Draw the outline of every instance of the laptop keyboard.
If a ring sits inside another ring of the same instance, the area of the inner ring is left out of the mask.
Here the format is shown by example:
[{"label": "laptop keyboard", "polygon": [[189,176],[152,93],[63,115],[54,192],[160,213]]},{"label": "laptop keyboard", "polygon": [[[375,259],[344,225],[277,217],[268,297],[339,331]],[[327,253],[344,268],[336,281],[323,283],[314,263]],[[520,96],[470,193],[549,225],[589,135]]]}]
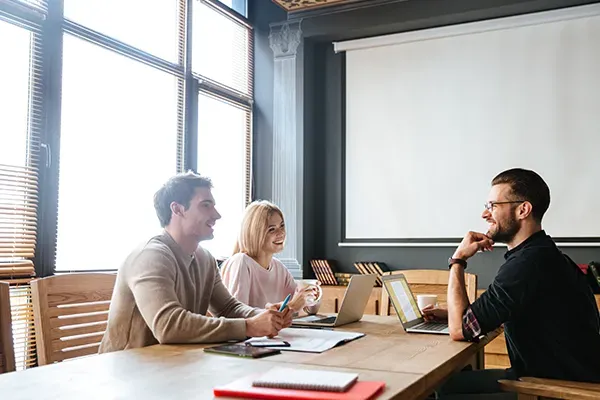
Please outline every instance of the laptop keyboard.
[{"label": "laptop keyboard", "polygon": [[448,328],[448,325],[444,323],[428,322],[426,322],[415,326],[413,326],[413,329],[417,329],[433,331],[443,331],[443,330]]},{"label": "laptop keyboard", "polygon": [[324,318],[315,322],[322,323],[326,324],[333,323],[336,321],[336,317],[335,316]]}]

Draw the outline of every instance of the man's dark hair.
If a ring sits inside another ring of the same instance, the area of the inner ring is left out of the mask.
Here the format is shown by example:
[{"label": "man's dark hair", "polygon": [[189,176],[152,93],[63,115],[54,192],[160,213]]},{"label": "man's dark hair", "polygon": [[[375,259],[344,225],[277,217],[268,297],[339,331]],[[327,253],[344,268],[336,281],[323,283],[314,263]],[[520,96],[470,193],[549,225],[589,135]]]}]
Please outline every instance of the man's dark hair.
[{"label": "man's dark hair", "polygon": [[526,200],[532,204],[532,216],[537,222],[541,222],[543,216],[549,207],[550,203],[550,192],[548,187],[544,180],[535,171],[517,168],[513,168],[500,173],[492,181],[492,186],[500,184],[509,184],[511,188],[512,196],[511,200]]},{"label": "man's dark hair", "polygon": [[190,202],[194,196],[197,188],[212,188],[212,183],[210,179],[202,176],[191,171],[178,174],[169,179],[154,195],[154,206],[160,223],[163,228],[170,223],[172,215],[170,204],[175,202],[184,206],[186,210],[189,208]]}]

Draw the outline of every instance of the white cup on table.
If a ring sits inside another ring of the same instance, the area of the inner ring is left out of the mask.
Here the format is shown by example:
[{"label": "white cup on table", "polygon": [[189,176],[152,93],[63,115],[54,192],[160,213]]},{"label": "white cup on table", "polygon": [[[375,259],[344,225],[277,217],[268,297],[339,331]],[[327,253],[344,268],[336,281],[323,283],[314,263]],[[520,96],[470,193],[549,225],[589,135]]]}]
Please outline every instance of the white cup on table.
[{"label": "white cup on table", "polygon": [[427,294],[423,294],[421,295],[417,295],[417,303],[420,310],[422,310],[426,307],[430,305],[434,307],[438,306],[437,305],[437,301],[438,301],[437,295]]}]

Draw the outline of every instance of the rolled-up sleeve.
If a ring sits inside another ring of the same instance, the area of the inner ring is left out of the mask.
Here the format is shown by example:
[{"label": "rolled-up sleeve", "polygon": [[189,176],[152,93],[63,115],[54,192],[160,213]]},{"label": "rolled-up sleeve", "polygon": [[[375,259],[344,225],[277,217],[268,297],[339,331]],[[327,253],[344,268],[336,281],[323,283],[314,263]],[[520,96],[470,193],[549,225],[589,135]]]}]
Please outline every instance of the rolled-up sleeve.
[{"label": "rolled-up sleeve", "polygon": [[472,341],[479,337],[481,334],[481,328],[476,316],[473,312],[471,307],[469,306],[465,311],[463,315],[462,322],[462,332],[465,340]]}]

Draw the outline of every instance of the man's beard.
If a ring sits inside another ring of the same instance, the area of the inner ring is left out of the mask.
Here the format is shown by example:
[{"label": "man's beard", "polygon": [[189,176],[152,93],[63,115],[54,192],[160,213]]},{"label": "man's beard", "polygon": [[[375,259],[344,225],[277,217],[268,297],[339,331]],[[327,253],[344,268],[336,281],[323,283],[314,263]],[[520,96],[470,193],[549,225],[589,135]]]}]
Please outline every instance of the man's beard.
[{"label": "man's beard", "polygon": [[495,232],[489,231],[487,232],[487,236],[491,238],[494,242],[499,243],[507,243],[511,242],[520,229],[518,222],[513,216],[511,219],[505,221],[501,224],[496,220],[496,225],[497,229]]}]

